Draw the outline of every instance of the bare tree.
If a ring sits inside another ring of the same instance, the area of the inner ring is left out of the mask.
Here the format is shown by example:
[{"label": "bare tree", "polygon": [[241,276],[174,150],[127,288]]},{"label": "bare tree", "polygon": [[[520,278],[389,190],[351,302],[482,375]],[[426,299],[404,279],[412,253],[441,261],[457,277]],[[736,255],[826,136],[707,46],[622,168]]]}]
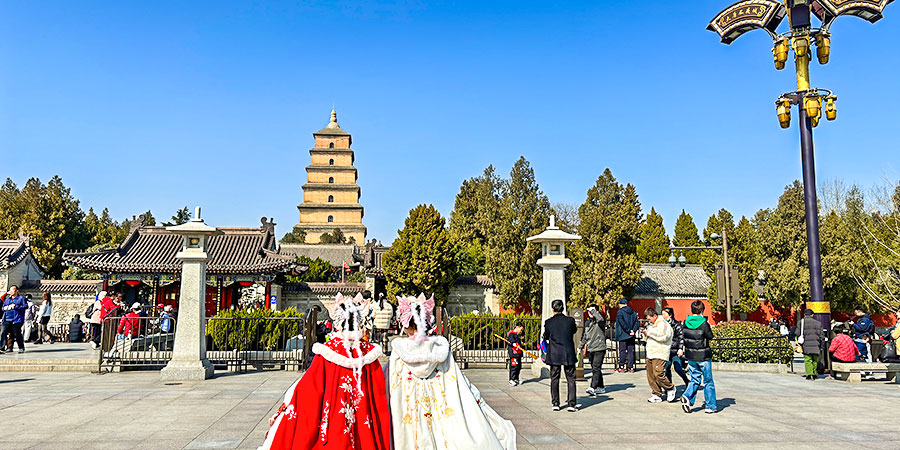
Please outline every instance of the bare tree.
[{"label": "bare tree", "polygon": [[574,204],[561,202],[555,202],[551,207],[556,217],[557,226],[563,230],[570,233],[576,233],[580,222],[578,211],[578,206]]}]

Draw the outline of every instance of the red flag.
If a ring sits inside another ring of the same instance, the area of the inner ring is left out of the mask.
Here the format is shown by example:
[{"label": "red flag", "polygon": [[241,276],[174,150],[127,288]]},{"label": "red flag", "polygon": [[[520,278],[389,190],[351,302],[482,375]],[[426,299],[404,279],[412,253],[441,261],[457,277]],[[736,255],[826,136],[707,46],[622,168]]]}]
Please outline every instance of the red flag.
[{"label": "red flag", "polygon": [[345,261],[343,261],[343,267],[348,274],[350,272],[350,268],[349,264]]}]

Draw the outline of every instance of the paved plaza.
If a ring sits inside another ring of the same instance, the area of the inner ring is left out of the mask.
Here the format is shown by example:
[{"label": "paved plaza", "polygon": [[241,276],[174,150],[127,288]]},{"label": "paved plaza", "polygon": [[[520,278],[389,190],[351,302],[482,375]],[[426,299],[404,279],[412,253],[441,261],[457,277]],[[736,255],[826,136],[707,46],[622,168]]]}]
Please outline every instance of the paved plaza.
[{"label": "paved plaza", "polygon": [[[900,388],[880,381],[852,385],[831,380],[806,381],[797,375],[716,373],[720,413],[711,416],[701,413],[684,414],[677,404],[648,404],[645,373],[606,375],[608,394],[594,399],[579,397],[582,409],[576,413],[550,411],[548,380],[530,381],[515,389],[507,385],[505,369],[466,371],[495,410],[515,423],[519,436],[519,449],[584,449],[757,448],[900,448],[893,411],[900,402]],[[270,417],[286,389],[297,377],[295,372],[269,371],[240,374],[217,373],[216,378],[202,382],[161,383],[158,372],[131,372],[104,374],[49,372],[0,374],[0,414],[3,420],[0,449],[101,448],[152,449],[254,448],[261,443]],[[581,382],[579,393],[588,385]]]}]

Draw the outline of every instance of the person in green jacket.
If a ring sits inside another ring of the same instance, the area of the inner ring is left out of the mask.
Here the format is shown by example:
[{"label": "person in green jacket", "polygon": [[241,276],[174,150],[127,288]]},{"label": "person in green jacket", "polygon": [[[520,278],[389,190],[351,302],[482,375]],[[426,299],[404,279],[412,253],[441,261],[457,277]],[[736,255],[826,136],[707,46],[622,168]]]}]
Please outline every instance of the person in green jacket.
[{"label": "person in green jacket", "polygon": [[687,317],[684,323],[684,356],[688,364],[689,383],[681,398],[682,408],[686,413],[690,413],[702,380],[704,388],[705,413],[717,413],[716,394],[715,387],[712,375],[711,364],[712,354],[710,342],[714,337],[710,326],[706,318],[702,316],[705,306],[702,301],[696,300],[691,305],[692,314]]}]

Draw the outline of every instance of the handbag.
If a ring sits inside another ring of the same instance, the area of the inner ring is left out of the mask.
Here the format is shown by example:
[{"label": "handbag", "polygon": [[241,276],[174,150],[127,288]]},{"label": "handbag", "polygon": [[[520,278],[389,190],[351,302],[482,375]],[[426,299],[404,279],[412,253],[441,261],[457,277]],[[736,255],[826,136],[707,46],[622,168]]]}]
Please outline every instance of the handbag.
[{"label": "handbag", "polygon": [[804,343],[804,339],[803,335],[804,333],[804,329],[805,319],[801,319],[801,327],[800,334],[797,340],[797,344],[794,347],[794,351],[797,353],[803,353],[802,343],[803,344]]}]

